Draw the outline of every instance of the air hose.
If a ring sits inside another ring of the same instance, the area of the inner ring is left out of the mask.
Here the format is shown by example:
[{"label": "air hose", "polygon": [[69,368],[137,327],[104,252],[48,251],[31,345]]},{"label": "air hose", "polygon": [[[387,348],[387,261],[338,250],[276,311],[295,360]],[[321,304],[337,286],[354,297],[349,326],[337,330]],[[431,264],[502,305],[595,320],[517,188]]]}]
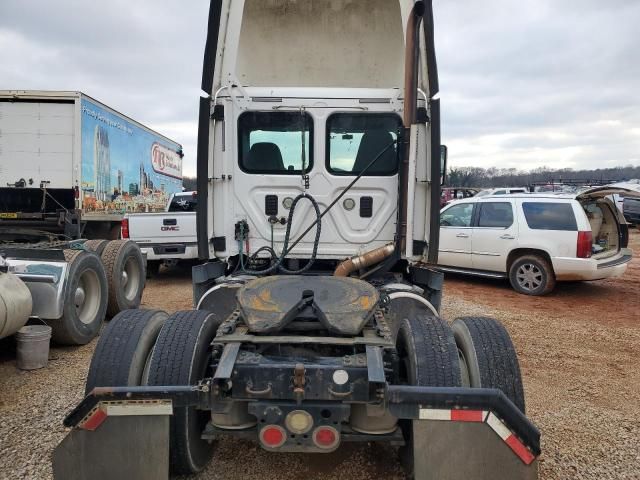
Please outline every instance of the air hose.
[{"label": "air hose", "polygon": [[[261,270],[252,270],[245,267],[244,262],[244,256],[242,253],[242,239],[243,235],[242,228],[239,243],[240,268],[243,273],[255,275],[263,275],[271,273],[278,270],[288,274],[300,274],[305,272],[312,266],[315,261],[319,244],[321,232],[321,215],[319,206],[316,200],[310,195],[305,192],[297,196],[293,201],[290,208],[284,242],[283,250],[279,258],[271,247],[265,246],[261,247],[251,256],[249,260],[256,258],[259,253],[263,251],[269,251],[272,260],[276,260],[272,265],[265,269]],[[301,200],[307,198],[313,206],[316,216],[316,220],[313,224],[317,227],[311,256],[307,263],[301,269],[295,270],[290,270],[283,266],[283,263],[290,250],[289,244],[293,217],[296,205]]]}]

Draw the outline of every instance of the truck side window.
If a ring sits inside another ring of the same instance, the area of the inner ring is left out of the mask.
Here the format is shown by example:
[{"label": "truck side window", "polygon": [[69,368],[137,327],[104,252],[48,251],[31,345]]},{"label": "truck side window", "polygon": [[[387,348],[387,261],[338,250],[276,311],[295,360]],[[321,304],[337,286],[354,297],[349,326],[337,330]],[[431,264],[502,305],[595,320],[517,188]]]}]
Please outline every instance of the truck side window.
[{"label": "truck side window", "polygon": [[[303,160],[305,164],[305,171],[309,173],[313,164],[313,122],[311,116],[305,112],[245,112],[238,118],[239,164],[240,168],[247,173],[284,175],[291,174],[301,174]],[[304,145],[304,160],[303,157],[303,143]]]},{"label": "truck side window", "polygon": [[478,224],[479,227],[492,228],[509,228],[513,223],[513,211],[511,203],[507,202],[490,202],[486,203],[481,203]]},{"label": "truck side window", "polygon": [[[397,138],[397,132],[401,122],[400,117],[395,114],[346,113],[338,113],[330,116],[327,121],[327,129],[326,158],[327,168],[333,175],[357,175],[386,147]],[[381,156],[363,175],[367,176],[390,176],[396,174],[398,170],[397,150],[395,143],[385,151]]]},{"label": "truck side window", "polygon": [[524,215],[529,228],[533,229],[548,230],[573,231],[577,231],[577,224],[571,203],[529,202],[524,202],[522,205]]}]

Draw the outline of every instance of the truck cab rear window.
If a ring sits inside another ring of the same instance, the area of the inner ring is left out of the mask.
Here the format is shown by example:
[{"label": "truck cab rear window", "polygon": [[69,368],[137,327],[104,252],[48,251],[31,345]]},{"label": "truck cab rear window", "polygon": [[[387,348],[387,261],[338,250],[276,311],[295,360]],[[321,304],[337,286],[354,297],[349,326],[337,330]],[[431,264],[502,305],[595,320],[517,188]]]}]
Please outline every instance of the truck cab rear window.
[{"label": "truck cab rear window", "polygon": [[524,215],[529,228],[533,229],[548,230],[573,231],[577,231],[577,224],[571,203],[524,202],[522,205]]},{"label": "truck cab rear window", "polygon": [[266,174],[301,174],[304,162],[305,171],[309,172],[313,164],[313,124],[311,116],[307,113],[302,112],[247,112],[240,116],[238,122],[239,154],[239,164],[241,169],[247,173]]},{"label": "truck cab rear window", "polygon": [[[397,138],[397,132],[401,122],[400,117],[394,114],[348,113],[332,114],[327,121],[327,168],[333,175],[358,175],[378,155],[391,143]],[[368,176],[388,176],[396,174],[398,170],[398,162],[395,143],[385,151],[378,159],[363,175]]]}]

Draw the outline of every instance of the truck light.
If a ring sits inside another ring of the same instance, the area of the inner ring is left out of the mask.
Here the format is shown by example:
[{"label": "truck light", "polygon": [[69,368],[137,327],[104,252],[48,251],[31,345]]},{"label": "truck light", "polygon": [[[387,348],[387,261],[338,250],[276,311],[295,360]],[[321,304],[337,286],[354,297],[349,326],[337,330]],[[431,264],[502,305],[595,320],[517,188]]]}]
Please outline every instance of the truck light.
[{"label": "truck light", "polygon": [[295,434],[305,434],[312,428],[313,424],[313,420],[311,416],[308,412],[301,410],[294,410],[287,415],[285,419],[285,425],[289,431]]},{"label": "truck light", "polygon": [[590,258],[592,251],[592,231],[579,231],[577,238],[577,258]]},{"label": "truck light", "polygon": [[340,440],[339,432],[335,428],[328,426],[321,426],[314,430],[312,438],[315,445],[322,449],[331,449],[336,447]]},{"label": "truck light", "polygon": [[129,238],[129,222],[127,218],[123,218],[121,222],[121,238],[125,239]]},{"label": "truck light", "polygon": [[283,428],[277,425],[268,425],[261,430],[259,436],[262,444],[269,448],[278,448],[282,446],[286,441],[287,435]]}]

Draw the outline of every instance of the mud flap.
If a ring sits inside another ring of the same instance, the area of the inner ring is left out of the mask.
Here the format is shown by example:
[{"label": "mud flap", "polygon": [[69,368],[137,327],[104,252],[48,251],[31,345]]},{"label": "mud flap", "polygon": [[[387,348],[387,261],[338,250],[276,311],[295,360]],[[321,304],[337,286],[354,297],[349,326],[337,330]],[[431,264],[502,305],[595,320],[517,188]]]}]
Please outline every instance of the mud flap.
[{"label": "mud flap", "polygon": [[530,463],[526,464],[498,434],[485,422],[422,420],[413,420],[414,453],[414,480],[469,480],[534,480],[538,478],[538,460],[532,458]]},{"label": "mud flap", "polygon": [[171,403],[159,404],[106,405],[101,402],[84,420],[77,428],[73,428],[53,452],[52,459],[54,480],[76,480],[87,479],[98,480],[120,478],[134,478],[138,480],[167,479],[169,474],[169,422],[172,409]]}]

